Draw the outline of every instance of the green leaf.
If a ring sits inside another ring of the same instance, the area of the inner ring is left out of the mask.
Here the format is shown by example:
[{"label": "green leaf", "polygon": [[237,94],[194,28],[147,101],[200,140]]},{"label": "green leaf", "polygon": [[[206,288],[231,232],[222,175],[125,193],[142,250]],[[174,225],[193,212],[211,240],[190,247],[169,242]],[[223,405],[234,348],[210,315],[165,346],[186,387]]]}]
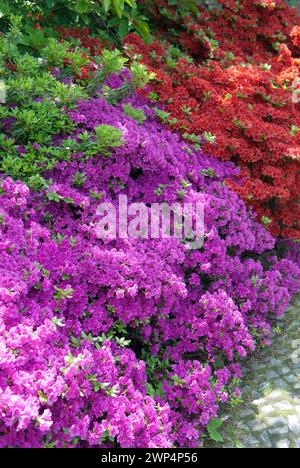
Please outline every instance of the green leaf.
[{"label": "green leaf", "polygon": [[135,108],[130,105],[132,104],[123,104],[123,110],[125,114],[131,117],[135,120],[141,125],[146,119],[146,117],[142,109]]},{"label": "green leaf", "polygon": [[111,0],[102,0],[103,7],[105,12],[107,13],[110,9],[111,5]]},{"label": "green leaf", "polygon": [[8,15],[10,10],[9,11],[9,6],[5,3],[4,2],[0,2],[0,18],[2,18],[4,16]]},{"label": "green leaf", "polygon": [[119,18],[122,18],[123,13],[124,9],[124,0],[113,0],[114,8],[116,13]]},{"label": "green leaf", "polygon": [[155,390],[151,384],[149,382],[147,385],[147,393],[150,397],[154,398],[155,396]]},{"label": "green leaf", "polygon": [[120,37],[122,38],[126,36],[128,34],[129,30],[129,21],[126,19],[125,19],[120,22],[118,30],[119,34]]},{"label": "green leaf", "polygon": [[245,448],[242,442],[237,441],[236,443],[235,441],[235,448],[240,449],[244,449]]},{"label": "green leaf", "polygon": [[120,22],[120,19],[115,17],[113,18],[112,19],[108,21],[108,27],[111,28],[118,26]]},{"label": "green leaf", "polygon": [[148,24],[144,21],[140,19],[135,19],[134,22],[135,27],[140,34],[144,39],[148,39],[150,34],[150,29]]},{"label": "green leaf", "polygon": [[211,439],[216,442],[219,443],[223,442],[223,438],[219,432],[218,433],[218,429],[222,426],[222,420],[220,419],[215,419],[217,420],[212,420],[207,427],[207,430]]},{"label": "green leaf", "polygon": [[125,1],[131,8],[135,9],[137,8],[137,4],[135,0],[125,0]]},{"label": "green leaf", "polygon": [[90,1],[88,0],[78,0],[76,1],[76,5],[75,7],[77,12],[80,14],[88,13],[89,12],[91,8]]},{"label": "green leaf", "polygon": [[197,15],[199,14],[199,10],[197,5],[192,1],[188,2],[187,1],[187,6],[190,11],[194,14]]}]

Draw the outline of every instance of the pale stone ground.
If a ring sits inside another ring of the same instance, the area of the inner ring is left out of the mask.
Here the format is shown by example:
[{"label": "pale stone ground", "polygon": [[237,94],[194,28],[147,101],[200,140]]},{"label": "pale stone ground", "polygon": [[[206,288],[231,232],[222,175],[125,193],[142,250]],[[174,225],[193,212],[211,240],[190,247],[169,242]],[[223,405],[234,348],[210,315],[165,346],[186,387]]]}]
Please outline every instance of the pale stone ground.
[{"label": "pale stone ground", "polygon": [[224,439],[224,443],[214,446],[222,448],[300,448],[300,298],[298,297],[291,308],[287,311],[284,319],[277,323],[283,331],[274,338],[273,345],[254,358],[247,362],[244,369],[245,377],[243,389],[243,404],[235,408],[224,408],[222,419],[224,420],[223,427],[220,431]]}]

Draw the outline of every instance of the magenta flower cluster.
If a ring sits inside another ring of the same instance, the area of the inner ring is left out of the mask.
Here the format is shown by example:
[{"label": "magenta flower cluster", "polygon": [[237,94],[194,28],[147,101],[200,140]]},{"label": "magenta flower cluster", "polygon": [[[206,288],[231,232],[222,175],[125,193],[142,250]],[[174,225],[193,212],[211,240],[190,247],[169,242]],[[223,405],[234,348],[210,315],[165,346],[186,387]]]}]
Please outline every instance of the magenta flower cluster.
[{"label": "magenta flower cluster", "polygon": [[[272,319],[283,314],[291,298],[300,288],[300,269],[292,259],[279,260],[274,252],[275,241],[247,209],[243,201],[226,186],[226,179],[236,179],[238,171],[233,165],[204,156],[201,150],[194,150],[156,120],[150,104],[138,97],[124,99],[132,106],[142,110],[147,118],[142,125],[124,113],[122,103],[114,107],[101,98],[81,101],[69,117],[76,123],[75,139],[84,131],[91,133],[100,125],[111,125],[122,131],[124,143],[107,157],[100,154],[88,159],[81,153],[72,154],[72,162],[62,162],[48,175],[50,186],[46,193],[34,193],[21,183],[2,177],[0,194],[0,447],[112,447],[196,447],[201,445],[201,437],[210,421],[217,417],[220,404],[239,394],[235,383],[241,376],[239,361],[254,350],[258,343],[267,344],[271,333]],[[179,192],[188,202],[202,201],[205,206],[205,244],[201,250],[188,250],[178,239],[120,239],[105,241],[98,239],[95,230],[99,200],[117,203],[119,194],[126,194],[131,202],[177,202]]]}]

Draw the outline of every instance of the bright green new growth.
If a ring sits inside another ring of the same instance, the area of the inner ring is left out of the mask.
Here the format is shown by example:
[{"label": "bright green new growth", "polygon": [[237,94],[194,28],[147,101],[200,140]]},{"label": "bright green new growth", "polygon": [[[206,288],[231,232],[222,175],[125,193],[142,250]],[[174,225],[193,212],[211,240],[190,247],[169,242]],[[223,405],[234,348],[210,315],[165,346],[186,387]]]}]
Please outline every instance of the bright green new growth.
[{"label": "bright green new growth", "polygon": [[[122,131],[110,125],[101,125],[95,128],[95,133],[90,134],[89,132],[85,131],[78,135],[78,141],[71,137],[70,137],[62,141],[60,148],[60,152],[65,154],[66,160],[69,154],[76,153],[84,153],[83,159],[88,159],[100,154],[103,156],[107,157],[111,156],[111,149],[120,147],[124,144]],[[79,185],[82,181],[81,174],[77,174],[76,180],[72,182]]]},{"label": "bright green new growth", "polygon": [[154,79],[155,79],[156,75],[154,72],[148,72],[147,68],[144,64],[136,62],[133,62],[130,68],[132,75],[132,84],[137,88],[144,88],[148,83]]},{"label": "bright green new growth", "polygon": [[119,73],[128,61],[128,59],[122,56],[120,51],[116,49],[111,51],[106,49],[104,49],[100,57],[100,62],[102,66],[101,70],[104,76],[104,78],[109,75],[113,73]]},{"label": "bright green new growth", "polygon": [[129,104],[123,104],[123,110],[125,114],[131,117],[135,120],[141,125],[146,119],[146,117],[144,113],[141,109],[137,109],[131,106],[133,105]]},{"label": "bright green new growth", "polygon": [[[96,63],[100,64],[100,70],[95,73],[92,83],[89,85],[88,90],[89,94],[93,95],[103,84],[106,78],[112,74],[116,74],[120,73],[127,63],[128,59],[122,56],[121,52],[119,50],[115,49],[111,51],[104,48],[100,57],[95,59]],[[132,87],[132,85],[127,84],[126,88]]]},{"label": "bright green new growth", "polygon": [[[7,119],[12,119],[10,132],[11,138],[7,138],[0,130],[0,170],[6,173],[15,179],[23,180],[32,188],[37,190],[45,187],[45,182],[42,175],[45,171],[53,168],[60,159],[67,159],[68,154],[62,152],[52,144],[52,136],[63,132],[70,134],[75,126],[64,110],[74,108],[76,101],[85,98],[86,94],[79,85],[67,85],[55,79],[48,70],[48,62],[50,63],[50,51],[54,54],[55,44],[57,45],[59,54],[63,51],[54,39],[51,43],[49,48],[44,49],[48,57],[43,57],[43,51],[39,52],[42,59],[21,53],[19,46],[23,34],[19,31],[19,17],[12,17],[12,25],[8,34],[0,38],[0,78],[3,90],[2,97],[5,97],[5,105],[0,105],[0,120]],[[10,69],[5,64],[11,64]]]},{"label": "bright green new growth", "polygon": [[104,48],[100,57],[94,61],[100,65],[99,70],[94,74],[93,79],[87,89],[90,95],[94,95],[101,86],[106,99],[113,105],[114,105],[128,94],[132,93],[137,89],[143,89],[148,83],[156,77],[155,73],[148,71],[146,66],[137,62],[133,62],[130,67],[130,70],[132,77],[130,82],[124,82],[123,87],[116,90],[112,90],[107,86],[102,86],[106,78],[113,74],[119,74],[125,67],[127,65],[128,59],[122,55],[120,51],[116,49],[111,51]]},{"label": "bright green new growth", "polygon": [[109,125],[102,125],[95,128],[96,137],[97,145],[99,152],[106,156],[111,156],[111,149],[120,147],[124,144],[122,131],[116,128]]},{"label": "bright green new growth", "polygon": [[[24,48],[24,35],[20,29],[20,17],[12,16],[10,31],[0,38],[0,102],[0,120],[11,119],[10,138],[0,131],[0,170],[11,176],[14,180],[21,179],[32,189],[36,191],[47,189],[48,184],[43,176],[45,172],[54,168],[59,161],[70,161],[74,153],[82,153],[85,159],[100,155],[109,157],[113,149],[124,144],[122,131],[108,125],[96,127],[95,132],[84,132],[78,136],[78,141],[71,137],[75,125],[68,115],[68,111],[76,108],[77,101],[87,98],[89,94],[95,95],[97,89],[102,88],[103,96],[111,105],[117,105],[120,100],[135,93],[137,87],[144,87],[154,75],[148,74],[146,67],[134,62],[131,67],[132,80],[115,90],[103,85],[106,78],[113,73],[117,74],[124,69],[128,61],[118,50],[104,50],[98,61],[99,71],[95,73],[86,90],[74,83],[66,84],[57,79],[49,72],[49,68],[60,65],[62,76],[77,75],[77,69],[83,65],[82,50],[76,47],[69,53],[68,48],[72,46],[67,43],[61,44],[54,39],[50,39],[38,49],[38,57],[31,56]],[[146,118],[142,110],[133,108],[130,104],[124,106],[124,112],[142,124]],[[53,135],[66,135],[60,145],[53,144]],[[74,182],[74,187],[82,184],[83,180],[79,175]],[[65,57],[72,58],[65,66]]]}]

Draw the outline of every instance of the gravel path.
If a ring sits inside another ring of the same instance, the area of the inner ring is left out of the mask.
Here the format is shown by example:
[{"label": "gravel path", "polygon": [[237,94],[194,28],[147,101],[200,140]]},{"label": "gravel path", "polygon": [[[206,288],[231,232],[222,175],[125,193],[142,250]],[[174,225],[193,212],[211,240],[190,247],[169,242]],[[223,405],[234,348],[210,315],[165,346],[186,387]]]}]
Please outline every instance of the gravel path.
[{"label": "gravel path", "polygon": [[243,389],[243,404],[234,409],[230,408],[226,409],[223,414],[224,425],[221,431],[224,441],[218,447],[227,448],[300,448],[300,298],[298,298],[293,306],[288,310],[284,319],[278,323],[282,331],[274,339],[272,348],[266,350],[255,359],[249,361],[245,367],[245,379]]}]

